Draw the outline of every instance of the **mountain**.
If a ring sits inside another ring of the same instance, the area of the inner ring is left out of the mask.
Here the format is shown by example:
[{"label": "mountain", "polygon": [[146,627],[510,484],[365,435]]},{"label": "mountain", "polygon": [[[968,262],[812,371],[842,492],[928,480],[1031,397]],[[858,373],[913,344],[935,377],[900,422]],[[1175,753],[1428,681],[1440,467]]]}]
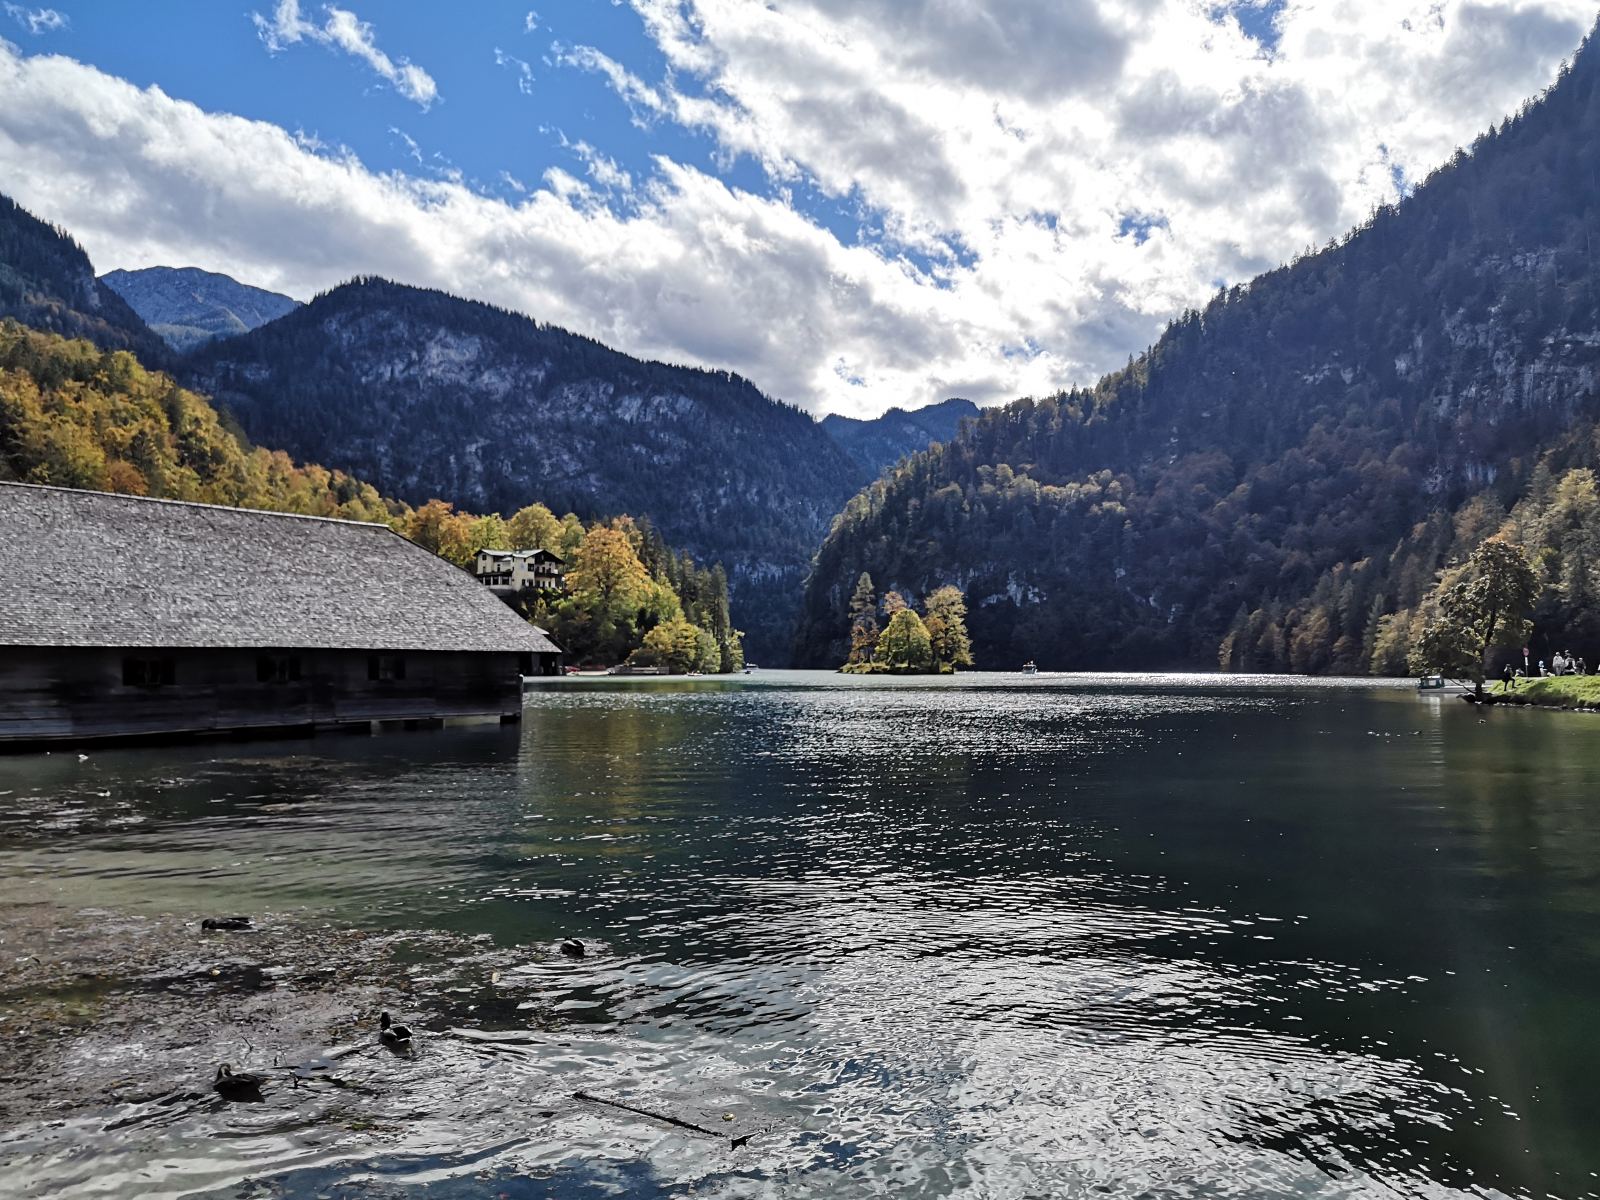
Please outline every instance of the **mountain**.
[{"label": "mountain", "polygon": [[1403,660],[1405,625],[1442,565],[1500,527],[1508,511],[1564,472],[1596,467],[1600,449],[1600,52],[1593,34],[1550,90],[1442,167],[1400,205],[1383,207],[1343,241],[1215,297],[1203,310],[1186,313],[1138,360],[1094,386],[987,410],[945,446],[915,455],[851,500],[823,544],[805,594],[797,656],[808,665],[843,661],[849,597],[860,576],[919,595],[947,581],[966,589],[978,664],[1009,669],[1031,657],[1048,667],[1198,667],[1345,673],[1392,669]]},{"label": "mountain", "polygon": [[584,337],[491,306],[377,279],[350,282],[253,331],[201,347],[188,358],[187,381],[225,406],[253,440],[340,467],[413,504],[438,496],[477,511],[511,512],[534,500],[584,516],[625,512],[649,518],[669,541],[708,564],[722,562],[730,577],[735,617],[753,660],[772,664],[787,661],[798,597],[813,551],[839,508],[866,476],[809,416],[728,373],[638,361]]},{"label": "mountain", "polygon": [[962,421],[977,416],[980,411],[976,405],[966,399],[949,399],[911,412],[898,408],[892,408],[873,420],[863,420],[832,414],[824,417],[820,423],[825,432],[868,474],[874,476],[907,455],[926,449],[932,443],[944,443],[954,437]]},{"label": "mountain", "polygon": [[248,332],[295,309],[300,303],[287,296],[243,284],[226,275],[197,269],[158,266],[134,271],[114,270],[101,277],[159,335],[177,351],[187,351],[214,339]]},{"label": "mountain", "polygon": [[96,278],[87,254],[67,233],[36,218],[7,197],[0,195],[0,317],[13,317],[25,325],[77,338],[86,338],[103,349],[130,349],[153,365],[163,365],[170,357],[166,347],[117,293]]},{"label": "mountain", "polygon": [[115,362],[92,344],[26,328],[11,319],[0,319],[0,479],[384,523],[392,517],[390,505],[371,486],[338,472],[294,463],[284,454],[246,445],[229,429],[205,398],[175,386],[171,378],[125,357]]}]

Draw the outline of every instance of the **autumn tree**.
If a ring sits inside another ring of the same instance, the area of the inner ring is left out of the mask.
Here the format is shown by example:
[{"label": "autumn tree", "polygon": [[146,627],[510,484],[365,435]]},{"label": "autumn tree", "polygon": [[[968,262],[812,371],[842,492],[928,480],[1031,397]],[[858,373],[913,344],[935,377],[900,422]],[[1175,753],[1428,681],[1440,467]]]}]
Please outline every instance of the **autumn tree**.
[{"label": "autumn tree", "polygon": [[973,667],[971,641],[965,624],[967,611],[964,598],[960,590],[952,585],[944,585],[932,592],[924,602],[925,622],[935,665],[956,669]]},{"label": "autumn tree", "polygon": [[510,548],[522,550],[546,549],[556,553],[561,539],[562,526],[549,508],[542,504],[533,503],[517,511],[507,522],[507,532]]},{"label": "autumn tree", "polygon": [[498,513],[471,519],[465,531],[464,547],[469,564],[480,550],[489,549],[505,550],[514,548],[511,544],[507,524]]},{"label": "autumn tree", "polygon": [[934,663],[928,629],[916,612],[908,607],[900,607],[894,614],[879,639],[875,660],[893,671],[909,672],[928,671]]},{"label": "autumn tree", "polygon": [[696,669],[702,669],[702,637],[705,632],[681,617],[674,617],[657,625],[645,634],[641,647],[631,655],[630,661],[636,665],[657,666],[675,674],[683,674]]},{"label": "autumn tree", "polygon": [[675,595],[650,578],[624,530],[599,525],[587,532],[567,574],[569,593],[556,611],[557,642],[581,659],[621,662],[648,628],[669,617],[678,615]]},{"label": "autumn tree", "polygon": [[1480,544],[1454,581],[1442,580],[1430,603],[1434,611],[1411,650],[1411,667],[1420,672],[1433,670],[1474,680],[1476,693],[1482,695],[1489,650],[1498,645],[1522,645],[1532,628],[1526,616],[1537,598],[1538,580],[1522,551],[1505,541],[1492,539]]}]

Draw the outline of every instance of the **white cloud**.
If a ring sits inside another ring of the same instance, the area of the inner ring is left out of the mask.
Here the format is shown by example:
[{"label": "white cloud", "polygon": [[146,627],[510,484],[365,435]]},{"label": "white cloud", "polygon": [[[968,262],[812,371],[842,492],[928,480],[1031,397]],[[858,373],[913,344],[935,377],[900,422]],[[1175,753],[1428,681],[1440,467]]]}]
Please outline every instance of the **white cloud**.
[{"label": "white cloud", "polygon": [[309,40],[338,49],[364,62],[377,74],[389,82],[403,96],[426,110],[438,96],[436,83],[426,71],[405,59],[394,60],[377,47],[373,27],[348,10],[327,5],[323,10],[327,18],[319,25],[304,18],[297,0],[279,0],[270,18],[256,12],[250,14],[262,40],[270,52],[276,53],[303,40]]},{"label": "white cloud", "polygon": [[666,105],[659,93],[630,72],[621,64],[595,48],[584,46],[569,48],[558,43],[551,48],[557,65],[574,67],[603,75],[617,94],[627,103],[634,114],[636,123],[645,124],[648,118],[664,113]]},{"label": "white cloud", "polygon": [[586,141],[569,142],[563,135],[561,141],[584,163],[588,176],[602,188],[625,194],[633,192],[633,181],[630,173],[622,169],[613,159],[597,150]]},{"label": "white cloud", "polygon": [[62,30],[70,26],[69,18],[60,11],[48,8],[30,9],[14,3],[5,3],[3,7],[6,14],[34,35]]},{"label": "white cloud", "polygon": [[518,90],[525,95],[531,95],[533,91],[533,71],[530,63],[518,57],[511,55],[496,47],[493,52],[496,66],[513,70],[516,76]]},{"label": "white cloud", "polygon": [[[647,80],[597,47],[555,47],[551,64],[603,77],[647,129],[673,124],[706,134],[719,156],[750,156],[770,177],[770,196],[733,188],[705,170],[664,157],[619,166],[607,144],[567,143],[575,164],[529,184],[503,177],[490,196],[424,165],[409,173],[375,173],[351,155],[260,122],[209,112],[59,57],[27,57],[0,44],[0,178],[21,203],[74,231],[104,268],[191,263],[304,297],[355,273],[374,273],[493,301],[598,338],[632,354],[737,369],[773,394],[812,408],[862,415],[957,395],[992,401],[1089,381],[1143,347],[1182,308],[1343,231],[1396,193],[1394,170],[1414,181],[1547,83],[1594,15],[1583,0],[1286,0],[1270,55],[1210,0],[925,0],[920,5],[877,0],[632,0],[668,69]],[[830,195],[842,221],[860,218],[867,236],[835,235],[788,196]],[[296,9],[280,30],[310,38]]]}]

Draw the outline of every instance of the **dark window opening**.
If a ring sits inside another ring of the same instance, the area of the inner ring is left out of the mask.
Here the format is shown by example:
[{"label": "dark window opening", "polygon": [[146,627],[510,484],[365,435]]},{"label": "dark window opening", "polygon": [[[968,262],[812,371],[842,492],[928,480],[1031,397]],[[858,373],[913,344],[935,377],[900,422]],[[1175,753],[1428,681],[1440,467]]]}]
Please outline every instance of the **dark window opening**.
[{"label": "dark window opening", "polygon": [[122,664],[123,685],[131,687],[157,687],[174,685],[176,681],[176,661],[171,658],[125,657]]},{"label": "dark window opening", "polygon": [[404,680],[406,676],[404,657],[396,655],[374,655],[369,657],[368,668],[368,679],[374,681]]},{"label": "dark window opening", "polygon": [[257,659],[257,681],[264,683],[280,683],[295,682],[301,680],[301,663],[299,657],[286,655],[264,655]]}]

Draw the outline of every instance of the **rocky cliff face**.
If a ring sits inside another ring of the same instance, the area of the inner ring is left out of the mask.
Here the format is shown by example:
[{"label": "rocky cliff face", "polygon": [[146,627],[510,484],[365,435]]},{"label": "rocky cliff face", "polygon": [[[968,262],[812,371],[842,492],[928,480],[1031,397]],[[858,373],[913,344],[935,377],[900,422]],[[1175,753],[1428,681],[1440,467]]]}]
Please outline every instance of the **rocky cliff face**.
[{"label": "rocky cliff face", "polygon": [[152,329],[177,351],[191,350],[216,338],[232,336],[250,331],[293,310],[300,303],[287,296],[242,284],[226,275],[192,268],[175,268],[160,266],[135,271],[117,270],[104,275],[101,281],[124,299]]},{"label": "rocky cliff face", "polygon": [[438,496],[475,511],[510,512],[534,500],[589,516],[627,512],[653,521],[671,543],[729,571],[736,625],[746,631],[750,658],[773,666],[786,662],[796,602],[811,555],[833,516],[865,476],[804,412],[769,399],[737,376],[637,361],[588,339],[489,306],[377,280],[350,283],[253,332],[204,347],[189,360],[188,380],[230,411],[253,439],[350,470],[413,504]]}]

